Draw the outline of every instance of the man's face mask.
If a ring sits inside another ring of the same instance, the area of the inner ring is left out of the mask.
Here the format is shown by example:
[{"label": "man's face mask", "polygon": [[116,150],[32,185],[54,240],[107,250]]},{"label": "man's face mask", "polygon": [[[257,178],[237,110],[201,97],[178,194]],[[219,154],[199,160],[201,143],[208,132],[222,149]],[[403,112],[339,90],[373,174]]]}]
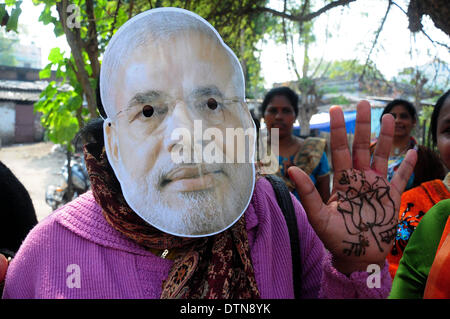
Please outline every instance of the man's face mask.
[{"label": "man's face mask", "polygon": [[108,117],[104,123],[106,153],[117,178],[120,182],[123,194],[130,207],[149,224],[165,232],[179,236],[190,237],[211,235],[225,230],[240,218],[248,206],[254,187],[254,155],[255,133],[254,124],[245,103],[243,74],[237,58],[223,42],[215,30],[203,19],[185,10],[169,8],[148,11],[135,17],[122,26],[112,39],[105,53],[101,73],[101,95]]}]

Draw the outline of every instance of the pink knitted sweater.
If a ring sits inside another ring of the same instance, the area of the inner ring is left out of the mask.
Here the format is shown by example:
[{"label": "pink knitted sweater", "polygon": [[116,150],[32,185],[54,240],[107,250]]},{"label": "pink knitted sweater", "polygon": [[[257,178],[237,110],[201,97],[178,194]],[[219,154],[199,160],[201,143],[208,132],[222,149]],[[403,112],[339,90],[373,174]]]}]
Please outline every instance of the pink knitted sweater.
[{"label": "pink knitted sweater", "polygon": [[[90,191],[56,211],[38,224],[28,235],[8,269],[3,298],[160,298],[161,286],[168,274],[173,261],[158,257],[147,251],[111,227],[103,217],[100,206],[96,203]],[[255,186],[255,190],[250,204],[245,214],[251,256],[258,286],[262,298],[293,298],[292,267],[288,233],[285,221],[270,183],[264,179],[260,179]],[[365,272],[356,272],[347,277],[332,267],[329,254],[313,230],[300,203],[292,196],[297,216],[301,249],[302,271],[301,285],[303,298],[387,298],[391,287],[391,279],[386,266],[381,272],[381,288],[369,288],[366,282],[369,274]]]}]

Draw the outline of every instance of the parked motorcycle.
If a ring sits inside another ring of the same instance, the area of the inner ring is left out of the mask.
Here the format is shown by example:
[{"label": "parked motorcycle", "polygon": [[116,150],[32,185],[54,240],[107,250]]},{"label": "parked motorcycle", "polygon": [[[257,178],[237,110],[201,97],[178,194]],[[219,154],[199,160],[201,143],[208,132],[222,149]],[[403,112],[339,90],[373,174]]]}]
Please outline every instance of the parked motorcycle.
[{"label": "parked motorcycle", "polygon": [[[68,156],[61,170],[61,182],[57,185],[48,185],[46,192],[46,203],[54,210],[73,200],[80,195],[86,192],[90,187],[90,182],[84,160],[84,157],[80,154],[73,154]],[[68,168],[70,165],[70,173]]]}]

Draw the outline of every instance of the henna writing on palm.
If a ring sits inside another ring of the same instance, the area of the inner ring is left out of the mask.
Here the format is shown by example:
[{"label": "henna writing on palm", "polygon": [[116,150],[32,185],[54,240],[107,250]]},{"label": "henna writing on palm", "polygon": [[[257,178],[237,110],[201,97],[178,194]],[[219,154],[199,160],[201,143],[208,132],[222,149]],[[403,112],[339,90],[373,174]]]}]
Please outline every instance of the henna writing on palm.
[{"label": "henna writing on palm", "polygon": [[[348,246],[342,251],[349,256],[353,254],[356,256],[364,255],[370,242],[368,236],[372,236],[381,252],[384,251],[379,241],[389,244],[394,240],[396,228],[395,217],[395,204],[390,194],[390,188],[385,179],[380,176],[374,176],[373,182],[369,182],[363,172],[352,169],[343,172],[341,177],[338,181],[339,185],[346,187],[346,191],[338,191],[337,194],[339,204],[337,210],[342,214],[347,232],[358,238],[354,242],[345,240],[342,242]],[[392,226],[386,229],[388,225]]]}]

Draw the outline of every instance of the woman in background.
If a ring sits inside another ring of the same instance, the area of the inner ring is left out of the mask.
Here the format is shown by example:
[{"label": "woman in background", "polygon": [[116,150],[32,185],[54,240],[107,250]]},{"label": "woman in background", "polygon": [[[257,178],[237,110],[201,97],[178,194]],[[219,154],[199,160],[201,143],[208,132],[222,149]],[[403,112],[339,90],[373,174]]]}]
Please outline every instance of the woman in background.
[{"label": "woman in background", "polygon": [[[450,298],[450,276],[447,271],[450,266],[450,172],[443,180],[436,180],[424,183],[402,195],[400,212],[401,216],[397,231],[397,236],[394,247],[388,257],[391,275],[395,275],[390,298]],[[438,100],[433,111],[430,128],[433,142],[438,148],[442,161],[450,170],[450,89]],[[405,235],[410,236],[409,241],[399,244],[399,238]],[[406,246],[402,256],[400,248]],[[400,261],[397,268],[397,257]]]},{"label": "woman in background", "polygon": [[[380,122],[384,114],[391,113],[395,119],[395,130],[393,143],[389,158],[387,179],[390,181],[403,160],[408,149],[415,149],[418,154],[418,160],[413,173],[409,180],[405,190],[415,187],[427,181],[437,179],[442,179],[445,175],[445,169],[438,157],[433,151],[424,146],[419,145],[411,133],[417,122],[417,113],[415,107],[408,101],[400,99],[395,99],[386,105],[380,118]],[[371,146],[371,154],[375,148],[376,140]]]},{"label": "woman in background", "polygon": [[298,96],[294,91],[287,87],[278,87],[271,90],[267,93],[261,106],[261,112],[265,121],[270,140],[271,129],[276,127],[279,131],[279,146],[278,163],[278,171],[276,174],[284,180],[289,188],[297,198],[299,198],[294,186],[289,179],[287,172],[288,168],[294,165],[300,168],[308,174],[318,190],[324,202],[328,201],[330,194],[330,171],[325,150],[326,146],[326,140],[321,138],[311,137],[303,139],[293,134],[293,126],[298,114]]}]

